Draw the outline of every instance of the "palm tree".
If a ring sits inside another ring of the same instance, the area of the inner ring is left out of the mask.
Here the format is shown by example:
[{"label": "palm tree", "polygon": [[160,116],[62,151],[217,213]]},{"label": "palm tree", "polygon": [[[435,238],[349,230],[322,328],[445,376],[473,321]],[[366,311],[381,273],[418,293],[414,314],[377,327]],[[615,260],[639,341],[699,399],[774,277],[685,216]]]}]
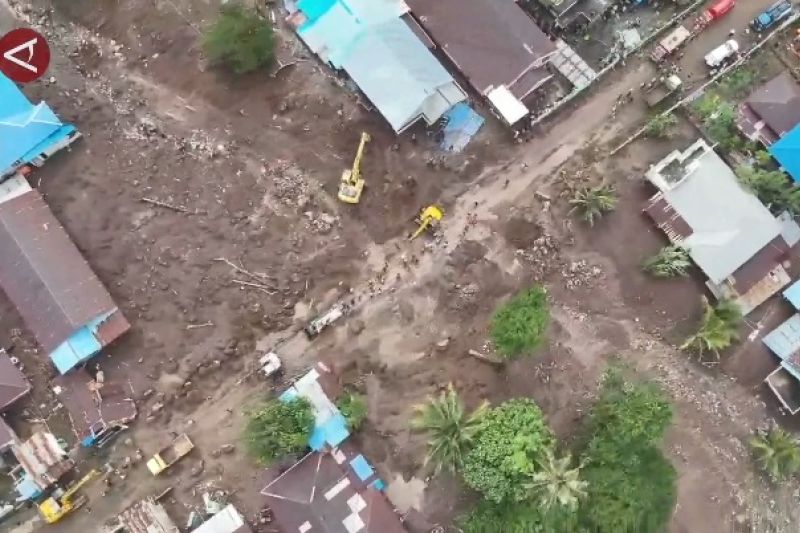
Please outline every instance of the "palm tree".
[{"label": "palm tree", "polygon": [[580,212],[581,216],[590,226],[605,213],[614,210],[617,200],[615,189],[612,185],[605,184],[601,184],[593,187],[586,186],[577,190],[569,203],[574,206],[570,212],[577,210]]},{"label": "palm tree", "polygon": [[532,474],[531,482],[526,484],[526,488],[533,491],[543,508],[548,511],[558,506],[575,510],[581,498],[585,496],[588,483],[580,479],[580,467],[571,468],[572,457],[569,453],[560,458],[556,458],[552,451],[548,450],[545,456],[539,463],[540,469]]},{"label": "palm tree", "polygon": [[437,472],[444,468],[454,471],[461,466],[463,460],[475,436],[482,427],[482,420],[488,408],[488,402],[484,402],[470,414],[467,414],[457,393],[451,383],[443,393],[437,398],[430,397],[428,402],[416,407],[417,414],[412,421],[412,428],[427,432],[429,437],[426,461],[434,462]]},{"label": "palm tree", "polygon": [[663,248],[655,255],[646,260],[642,266],[645,271],[657,277],[669,277],[684,276],[688,275],[688,270],[691,266],[688,249],[676,245],[668,245]]},{"label": "palm tree", "polygon": [[774,428],[750,440],[750,446],[760,466],[774,483],[785,479],[800,470],[800,449],[795,439],[787,432],[779,428]]},{"label": "palm tree", "polygon": [[710,305],[707,299],[703,296],[704,313],[701,325],[697,332],[686,340],[681,349],[692,349],[702,354],[706,351],[711,351],[719,358],[719,351],[730,346],[733,341],[738,338],[738,326],[742,318],[741,310],[736,303],[730,300],[720,300],[716,307]]}]

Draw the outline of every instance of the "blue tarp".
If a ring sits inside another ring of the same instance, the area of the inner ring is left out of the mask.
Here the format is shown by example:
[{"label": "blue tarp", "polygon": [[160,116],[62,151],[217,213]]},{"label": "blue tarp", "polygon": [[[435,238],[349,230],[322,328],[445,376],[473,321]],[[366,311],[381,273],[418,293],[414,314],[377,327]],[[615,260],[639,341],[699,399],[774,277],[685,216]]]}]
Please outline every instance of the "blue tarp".
[{"label": "blue tarp", "polygon": [[800,182],[800,125],[797,125],[779,140],[769,147],[769,152],[780,165],[792,178],[796,182]]},{"label": "blue tarp", "polygon": [[16,501],[22,501],[33,500],[42,495],[42,492],[36,484],[26,473],[15,485],[15,489],[19,496]]},{"label": "blue tarp", "polygon": [[451,108],[443,117],[447,121],[443,131],[444,136],[440,145],[443,150],[454,152],[461,152],[467,145],[484,123],[484,118],[477,113],[467,103],[461,102]]},{"label": "blue tarp", "polygon": [[797,280],[786,289],[783,293],[784,298],[792,304],[796,310],[800,310],[800,280]]},{"label": "blue tarp", "polygon": [[350,465],[353,470],[361,481],[366,481],[375,474],[374,470],[363,455],[360,454],[350,461]]},{"label": "blue tarp", "polygon": [[31,162],[39,156],[73,136],[76,130],[73,126],[61,122],[45,102],[33,106],[15,84],[0,72],[0,176],[10,173],[17,167]]}]

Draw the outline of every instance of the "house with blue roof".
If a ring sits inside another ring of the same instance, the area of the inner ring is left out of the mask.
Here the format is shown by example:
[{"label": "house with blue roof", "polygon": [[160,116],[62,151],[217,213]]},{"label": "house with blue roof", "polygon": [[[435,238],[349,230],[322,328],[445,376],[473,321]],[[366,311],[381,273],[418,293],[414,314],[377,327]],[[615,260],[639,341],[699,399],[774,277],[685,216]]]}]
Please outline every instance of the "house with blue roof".
[{"label": "house with blue roof", "polygon": [[313,52],[335,69],[344,71],[385,118],[396,133],[401,133],[419,120],[424,120],[427,125],[434,125],[453,105],[466,100],[466,94],[405,21],[400,18],[410,9],[399,0],[300,0],[289,20],[300,37]]},{"label": "house with blue roof", "polygon": [[800,123],[769,147],[769,152],[787,174],[789,174],[795,182],[800,182]]},{"label": "house with blue roof", "polygon": [[44,101],[34,106],[14,83],[0,72],[0,180],[27,165],[42,166],[47,159],[55,153],[65,148],[81,136],[74,126],[62,122]]}]

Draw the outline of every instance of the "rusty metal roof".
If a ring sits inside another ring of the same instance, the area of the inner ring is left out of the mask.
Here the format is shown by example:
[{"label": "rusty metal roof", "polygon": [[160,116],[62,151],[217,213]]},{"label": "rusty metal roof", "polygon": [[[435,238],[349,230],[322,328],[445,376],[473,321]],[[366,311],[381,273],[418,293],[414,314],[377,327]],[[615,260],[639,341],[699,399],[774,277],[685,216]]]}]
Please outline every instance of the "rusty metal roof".
[{"label": "rusty metal roof", "polygon": [[494,88],[505,86],[518,98],[522,98],[540,82],[551,75],[541,66],[534,66],[542,59],[556,50],[555,44],[549,38],[514,0],[408,0],[407,3],[416,19],[469,81],[476,91],[485,95]]},{"label": "rusty metal roof", "polygon": [[169,516],[164,507],[157,503],[152,499],[146,499],[138,502],[124,511],[119,516],[119,520],[129,533],[179,533],[180,529],[175,524]]},{"label": "rusty metal roof", "polygon": [[764,137],[770,143],[780,138],[800,122],[800,86],[788,71],[784,71],[755,90],[739,108],[739,125],[746,134],[753,135],[762,124],[770,130]]},{"label": "rusty metal roof", "polygon": [[72,461],[68,458],[66,453],[59,445],[54,435],[48,432],[40,431],[35,433],[26,441],[11,448],[17,460],[25,471],[40,488],[45,489],[58,480],[73,467]]},{"label": "rusty metal roof", "polygon": [[0,411],[2,411],[30,392],[31,387],[24,375],[12,362],[6,351],[0,348]]},{"label": "rusty metal roof", "polygon": [[133,397],[133,391],[129,384],[112,381],[107,381],[96,391],[91,390],[91,385],[96,385],[91,375],[83,368],[58,377],[53,380],[54,385],[59,386],[58,398],[67,409],[76,437],[80,440],[93,436],[92,429],[98,432],[106,427],[128,423],[137,417],[137,410]]},{"label": "rusty metal roof", "polygon": [[51,353],[76,330],[93,320],[116,309],[116,305],[37,191],[33,190],[0,204],[0,286],[18,310],[44,350]]}]

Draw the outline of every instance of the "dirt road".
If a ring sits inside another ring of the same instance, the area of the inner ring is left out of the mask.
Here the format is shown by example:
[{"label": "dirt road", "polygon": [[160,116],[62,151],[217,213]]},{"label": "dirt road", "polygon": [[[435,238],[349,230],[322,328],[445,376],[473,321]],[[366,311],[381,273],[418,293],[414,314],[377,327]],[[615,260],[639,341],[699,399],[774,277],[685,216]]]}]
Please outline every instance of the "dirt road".
[{"label": "dirt road", "polygon": [[[425,164],[433,150],[429,139],[396,141],[374,114],[364,111],[313,62],[303,63],[274,80],[265,75],[234,83],[202,63],[194,30],[214,9],[202,3],[55,3],[53,12],[41,12],[44,0],[23,14],[44,25],[57,51],[53,83],[31,86],[29,95],[44,98],[86,135],[85,141],[38,172],[36,179],[59,217],[134,324],[134,332],[101,360],[108,379],[130,379],[140,394],[141,421],[106,455],[88,460],[120,464],[138,448],[152,454],[174,432],[189,431],[198,448],[166,478],[152,478],[141,465],[122,470],[109,493],[53,531],[79,532],[101,523],[134,499],[174,487],[170,510],[184,518],[207,486],[236,490],[236,502],[252,517],[259,505],[256,469],[242,451],[220,456],[213,452],[238,439],[246,406],[270,393],[267,384],[249,377],[257,351],[287,338],[280,350],[292,373],[319,357],[335,362],[349,381],[368,393],[371,420],[358,439],[387,480],[424,478],[422,438],[408,431],[408,411],[428,394],[452,380],[470,402],[533,395],[560,436],[569,437],[591,401],[597,380],[609,358],[622,357],[664,382],[675,398],[678,415],[668,450],[681,474],[673,531],[703,531],[706,524],[736,524],[755,492],[768,493],[751,475],[742,441],[769,416],[750,391],[719,377],[709,377],[661,339],[695,316],[697,289],[691,282],[656,285],[639,273],[639,259],[660,245],[661,237],[640,218],[640,171],[672,147],[648,142],[632,146],[622,160],[604,161],[605,146],[644,120],[645,106],[637,100],[611,121],[608,116],[618,96],[654,75],[649,63],[630,63],[591,96],[521,145],[511,145],[497,124],[490,124],[463,156],[449,159],[444,168]],[[554,321],[548,346],[539,357],[516,362],[499,371],[463,354],[485,346],[487,317],[499,301],[535,280],[546,282],[552,296]],[[619,210],[591,232],[572,221],[560,196],[563,166],[569,181],[579,167],[616,183],[623,197]],[[354,210],[336,203],[331,194],[363,128],[374,134],[364,163],[370,186],[363,203]],[[309,315],[344,295],[359,299],[359,312],[310,344],[295,332]],[[441,478],[420,495],[424,482],[402,487],[432,521],[449,522],[459,503],[451,480]],[[442,242],[407,242],[404,237],[415,209],[436,199],[447,211]],[[23,333],[16,344],[38,387],[32,405],[54,405],[47,388],[48,371]],[[219,257],[274,278],[275,294],[244,290],[234,282],[239,274]],[[187,206],[194,214],[184,215],[141,204],[144,195]],[[0,328],[21,327],[18,317],[0,301]],[[58,431],[64,411],[54,407],[48,421]],[[186,325],[208,323],[214,326],[187,330]]]}]

